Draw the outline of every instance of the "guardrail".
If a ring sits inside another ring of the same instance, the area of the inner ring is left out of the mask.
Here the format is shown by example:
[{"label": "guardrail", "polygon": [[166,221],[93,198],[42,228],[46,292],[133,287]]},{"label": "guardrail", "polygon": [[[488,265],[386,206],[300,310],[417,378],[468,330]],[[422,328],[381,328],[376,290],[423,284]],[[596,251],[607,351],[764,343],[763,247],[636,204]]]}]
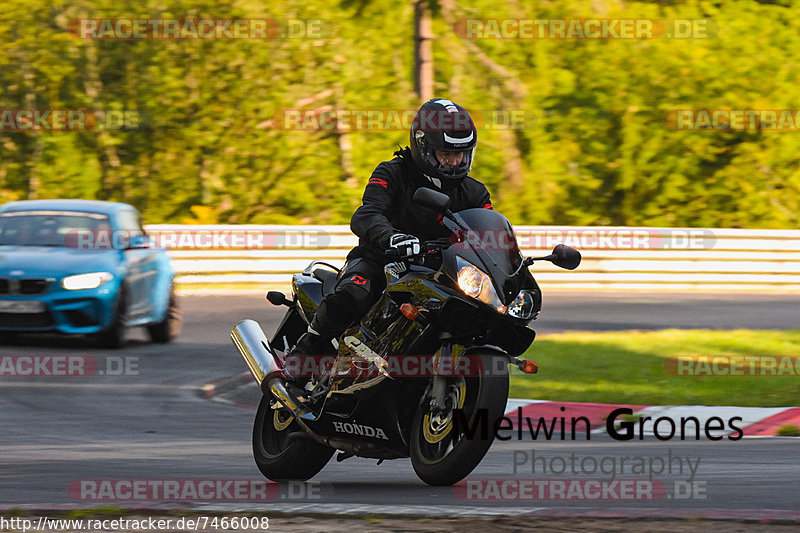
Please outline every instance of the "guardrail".
[{"label": "guardrail", "polygon": [[[562,242],[578,248],[584,257],[581,265],[576,271],[565,271],[544,262],[535,264],[532,271],[542,288],[637,290],[735,290],[800,292],[800,230],[757,230],[678,228],[520,226],[515,228],[519,245],[524,255],[545,255],[556,244]],[[233,288],[289,290],[291,275],[305,268],[310,261],[320,259],[339,265],[358,240],[346,226],[215,225],[211,226],[151,225],[145,228],[159,245],[169,248],[179,287],[185,289]]]}]

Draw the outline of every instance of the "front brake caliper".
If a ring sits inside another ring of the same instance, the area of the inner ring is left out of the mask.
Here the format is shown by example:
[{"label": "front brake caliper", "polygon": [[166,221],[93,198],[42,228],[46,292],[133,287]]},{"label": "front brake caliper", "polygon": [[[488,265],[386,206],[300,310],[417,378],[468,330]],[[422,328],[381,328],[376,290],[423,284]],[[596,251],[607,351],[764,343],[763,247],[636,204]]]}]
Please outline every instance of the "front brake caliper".
[{"label": "front brake caliper", "polygon": [[451,383],[447,391],[445,402],[447,407],[443,410],[439,412],[433,412],[426,414],[423,420],[423,433],[426,441],[433,444],[439,442],[449,434],[453,426],[453,417],[455,409],[462,409],[464,405],[466,396],[466,384],[463,378],[456,382]]},{"label": "front brake caliper", "polygon": [[431,392],[430,409],[433,414],[441,413],[446,409],[445,400],[447,381],[445,369],[447,364],[450,363],[451,349],[451,344],[448,342],[444,342],[438,351],[434,354],[433,365],[434,374]]}]

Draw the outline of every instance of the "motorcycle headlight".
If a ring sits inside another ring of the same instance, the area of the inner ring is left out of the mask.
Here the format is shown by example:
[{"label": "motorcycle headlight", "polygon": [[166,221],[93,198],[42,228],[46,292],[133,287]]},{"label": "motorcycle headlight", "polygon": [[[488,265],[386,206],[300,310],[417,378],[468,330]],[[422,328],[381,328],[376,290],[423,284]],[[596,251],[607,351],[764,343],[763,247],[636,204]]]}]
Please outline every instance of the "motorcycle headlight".
[{"label": "motorcycle headlight", "polygon": [[96,273],[91,273],[69,276],[63,279],[61,283],[62,287],[68,290],[91,289],[96,288],[113,279],[113,275],[108,272],[94,272]]},{"label": "motorcycle headlight", "polygon": [[525,319],[531,318],[534,314],[535,310],[535,301],[533,293],[527,290],[522,290],[508,307],[507,314],[516,318]]},{"label": "motorcycle headlight", "polygon": [[502,304],[494,288],[491,278],[481,270],[469,262],[459,256],[456,257],[458,274],[457,279],[459,288],[467,295],[490,305],[500,313],[506,313],[506,306]]}]

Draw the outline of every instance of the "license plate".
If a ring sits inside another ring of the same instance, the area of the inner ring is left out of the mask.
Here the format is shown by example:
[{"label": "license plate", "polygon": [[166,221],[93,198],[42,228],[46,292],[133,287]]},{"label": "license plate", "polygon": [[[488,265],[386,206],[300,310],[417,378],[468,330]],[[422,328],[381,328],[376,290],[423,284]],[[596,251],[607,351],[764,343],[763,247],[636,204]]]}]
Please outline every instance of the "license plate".
[{"label": "license plate", "polygon": [[44,312],[46,308],[44,302],[38,301],[16,300],[0,300],[0,312],[8,313],[31,314]]}]

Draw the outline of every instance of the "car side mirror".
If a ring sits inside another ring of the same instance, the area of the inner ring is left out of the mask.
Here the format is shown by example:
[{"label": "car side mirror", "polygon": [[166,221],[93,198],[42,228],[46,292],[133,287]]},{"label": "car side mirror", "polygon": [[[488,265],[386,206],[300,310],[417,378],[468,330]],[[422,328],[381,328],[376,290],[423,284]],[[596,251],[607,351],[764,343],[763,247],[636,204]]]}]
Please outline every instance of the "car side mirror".
[{"label": "car side mirror", "polygon": [[152,241],[149,236],[145,235],[136,235],[131,237],[129,244],[127,249],[141,249],[150,248],[152,245]]},{"label": "car side mirror", "polygon": [[449,211],[450,203],[450,199],[447,195],[429,188],[423,187],[416,190],[413,197],[414,203],[421,206],[439,213],[446,213]]}]

